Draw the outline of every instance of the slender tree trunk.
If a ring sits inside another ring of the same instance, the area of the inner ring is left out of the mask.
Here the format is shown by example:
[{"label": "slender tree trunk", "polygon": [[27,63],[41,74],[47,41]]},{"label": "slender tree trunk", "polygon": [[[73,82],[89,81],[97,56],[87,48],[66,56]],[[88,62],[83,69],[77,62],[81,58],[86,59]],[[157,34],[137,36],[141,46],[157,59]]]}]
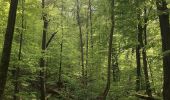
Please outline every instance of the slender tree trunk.
[{"label": "slender tree trunk", "polygon": [[157,0],[157,8],[160,13],[159,14],[159,19],[161,32],[162,42],[162,51],[164,52],[168,52],[168,54],[164,55],[163,58],[163,72],[164,76],[163,89],[163,99],[166,100],[170,100],[170,94],[169,96],[170,90],[170,56],[169,52],[170,48],[170,38],[169,40],[170,34],[170,30],[169,25],[170,27],[169,20],[169,11],[167,7],[167,4],[166,0]]},{"label": "slender tree trunk", "polygon": [[[13,100],[19,100],[20,97],[15,94],[18,94],[20,91],[19,77],[20,75],[20,68],[18,64],[18,68],[17,66],[14,73],[15,82],[14,83],[14,96]],[[19,50],[18,57],[18,61],[21,61],[22,47],[23,37],[24,27],[25,29],[24,24],[24,6],[25,0],[20,1],[22,2],[22,14],[21,25],[22,29],[20,35]]]},{"label": "slender tree trunk", "polygon": [[8,70],[10,59],[11,50],[12,46],[13,36],[15,24],[16,18],[16,14],[18,2],[18,0],[11,0],[9,13],[8,17],[8,21],[7,26],[5,37],[3,48],[1,59],[0,68],[0,100],[3,100],[3,96],[5,88],[7,77]]},{"label": "slender tree trunk", "polygon": [[[93,56],[94,56],[93,51],[93,29],[92,16],[92,0],[89,0],[89,27],[90,37],[91,51],[91,60],[93,61]],[[93,68],[93,63],[92,61],[92,65],[91,65]]]},{"label": "slender tree trunk", "polygon": [[137,69],[136,67],[137,71],[136,74],[137,72],[136,81],[136,92],[138,92],[141,88],[141,67],[140,56],[140,52],[139,45],[137,45],[136,50],[136,59]]},{"label": "slender tree trunk", "polygon": [[80,39],[80,48],[81,56],[81,60],[82,74],[82,79],[84,85],[85,83],[85,74],[84,61],[84,55],[83,44],[83,40],[82,29],[81,25],[80,12],[80,2],[81,1],[77,0],[77,21],[79,29],[79,33],[80,37],[79,35]]},{"label": "slender tree trunk", "polygon": [[109,42],[109,46],[108,50],[109,48],[108,53],[108,62],[107,77],[107,83],[104,91],[101,98],[100,96],[100,99],[102,100],[106,100],[107,95],[110,89],[111,79],[111,68],[112,54],[112,46],[113,42],[112,44],[113,40],[113,35],[115,22],[114,17],[114,0],[112,0],[110,1],[111,7],[110,6],[111,10],[111,27],[110,34],[109,38],[110,37]]},{"label": "slender tree trunk", "polygon": [[62,18],[61,17],[61,22],[62,30],[61,28],[62,32],[62,39],[61,37],[62,41],[61,39],[60,50],[60,62],[59,73],[59,77],[58,84],[60,90],[62,86],[62,80],[61,82],[62,74],[62,61],[63,55],[62,57],[63,53],[63,39],[64,35],[63,22],[63,0],[61,0],[62,4],[61,16]]},{"label": "slender tree trunk", "polygon": [[[41,67],[40,74],[40,98],[41,100],[45,100],[46,96],[46,92],[45,77],[45,71],[46,73],[45,69],[46,71],[45,64],[45,58],[44,58],[46,47],[46,37],[48,25],[47,14],[43,12],[42,14],[43,20],[43,26],[42,41],[42,57],[40,59],[40,69]],[[46,1],[42,0],[42,9],[46,8],[45,7],[45,2]]]},{"label": "slender tree trunk", "polygon": [[[90,42],[88,43],[89,45],[88,49],[89,47],[89,62],[90,60],[89,67],[90,67],[89,70],[90,68],[89,72],[89,76],[93,75],[92,74],[92,70],[90,69],[93,69],[94,62],[93,59],[94,56],[93,47],[94,49],[93,44],[93,31],[92,27],[93,29],[92,16],[92,0],[89,0],[88,4],[89,3],[88,7],[89,5],[88,9],[89,7],[88,12],[89,12],[88,21],[89,19],[88,24],[89,22],[88,28],[89,34],[88,32],[89,37],[88,41]],[[92,87],[90,90],[91,91],[93,91]],[[92,94],[91,95],[92,97]]]},{"label": "slender tree trunk", "polygon": [[144,26],[143,30],[144,34],[144,45],[142,50],[143,62],[144,70],[145,80],[146,92],[148,96],[152,97],[152,93],[149,79],[148,71],[147,56],[146,51],[146,47],[145,47],[147,44],[147,21],[148,21],[146,13],[146,7],[144,10],[144,15],[145,13],[144,17],[145,15],[144,20]]},{"label": "slender tree trunk", "polygon": [[138,13],[137,17],[139,22],[138,25],[138,32],[137,37],[138,43],[136,49],[136,58],[137,70],[136,74],[137,72],[136,83],[136,91],[138,92],[141,88],[141,63],[140,59],[141,53],[140,55],[140,50],[143,45],[142,39],[142,35],[143,31],[141,23],[140,13],[138,11]]},{"label": "slender tree trunk", "polygon": [[90,7],[90,3],[88,6],[87,12],[86,25],[86,68],[85,72],[86,82],[86,86],[87,84],[87,71],[89,63],[88,64],[89,58],[89,19]]},{"label": "slender tree trunk", "polygon": [[146,50],[144,49],[142,50],[143,60],[144,70],[145,80],[146,92],[148,96],[152,97],[152,93],[149,80],[148,70],[146,56]]},{"label": "slender tree trunk", "polygon": [[[62,87],[62,80],[61,80],[62,79],[62,59],[63,57],[62,57],[62,53],[63,53],[63,40],[61,41],[61,44],[60,44],[60,67],[59,67],[59,79],[58,79],[58,86],[60,90],[60,88]],[[63,39],[63,31],[62,31],[62,39]],[[63,30],[63,29],[62,29]]]}]

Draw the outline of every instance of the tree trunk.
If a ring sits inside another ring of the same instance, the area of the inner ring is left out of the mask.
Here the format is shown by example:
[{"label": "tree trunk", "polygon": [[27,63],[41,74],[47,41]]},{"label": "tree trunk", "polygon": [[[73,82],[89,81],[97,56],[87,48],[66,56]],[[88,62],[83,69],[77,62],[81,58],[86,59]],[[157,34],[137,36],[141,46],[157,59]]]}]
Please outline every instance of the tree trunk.
[{"label": "tree trunk", "polygon": [[82,29],[81,25],[80,12],[80,5],[79,0],[77,0],[77,22],[79,29],[80,45],[81,59],[82,75],[82,81],[84,85],[85,83],[85,71],[84,68],[85,70],[84,65],[84,56],[83,43]]},{"label": "tree trunk", "polygon": [[146,8],[144,8],[144,15],[145,13],[144,18],[144,26],[143,30],[144,34],[143,37],[144,35],[144,45],[142,50],[143,62],[144,71],[145,79],[146,92],[148,96],[152,97],[152,93],[149,79],[148,71],[147,56],[146,52],[147,38],[147,23],[148,19],[146,13]]},{"label": "tree trunk", "polygon": [[3,48],[1,59],[0,68],[0,100],[3,100],[3,96],[6,83],[7,76],[8,70],[10,59],[11,50],[13,37],[14,30],[16,18],[16,14],[18,2],[18,0],[11,0],[10,8],[9,12],[8,19],[7,27],[5,37]]},{"label": "tree trunk", "polygon": [[60,62],[59,73],[58,86],[60,90],[62,86],[63,85],[61,80],[62,76],[62,65],[63,51],[63,39],[64,35],[63,22],[63,0],[61,1],[62,3],[61,16],[62,17],[61,20],[61,24],[62,30],[61,28],[62,32],[62,39],[61,37],[62,41],[61,39],[60,50]]},{"label": "tree trunk", "polygon": [[143,45],[142,42],[143,44],[142,39],[142,32],[143,32],[141,23],[140,20],[141,22],[140,15],[140,14],[139,11],[137,17],[139,22],[138,25],[138,32],[137,37],[138,43],[136,49],[136,58],[137,70],[136,74],[137,72],[136,83],[136,92],[138,92],[141,88],[141,64],[140,57],[141,53],[140,55],[140,50]]},{"label": "tree trunk", "polygon": [[[14,81],[15,79],[14,86],[14,96],[13,100],[19,100],[19,96],[15,95],[18,94],[20,91],[19,77],[20,75],[20,67],[18,64],[18,68],[17,66],[14,73]],[[20,35],[19,49],[18,56],[18,61],[21,61],[22,47],[23,37],[24,27],[25,29],[24,24],[24,6],[25,0],[23,0],[21,1],[22,5],[22,14],[21,25],[22,29]]]},{"label": "tree trunk", "polygon": [[163,53],[168,52],[168,54],[166,53],[167,54],[163,56],[163,72],[164,76],[163,89],[163,99],[166,100],[170,100],[170,94],[169,96],[170,90],[170,56],[169,52],[170,48],[170,38],[169,40],[170,34],[170,30],[169,25],[170,27],[169,20],[169,9],[168,11],[166,0],[157,0],[156,5],[157,3],[157,8],[160,13],[159,14],[159,19],[161,32],[162,42],[162,51],[165,52]]},{"label": "tree trunk", "polygon": [[89,3],[87,11],[86,25],[86,68],[85,72],[86,84],[87,86],[87,70],[89,65],[88,60],[89,62],[89,22],[90,8],[90,1],[87,3]]},{"label": "tree trunk", "polygon": [[[90,38],[90,42],[91,46],[90,44],[91,48],[91,59],[93,62],[93,55],[94,57],[93,50],[93,29],[92,16],[92,0],[89,0],[89,26]],[[93,67],[93,63],[92,61],[91,67]]]},{"label": "tree trunk", "polygon": [[[42,42],[42,57],[40,59],[40,69],[41,67],[40,74],[40,98],[41,100],[45,100],[46,96],[46,92],[45,77],[45,71],[46,73],[45,68],[46,70],[45,65],[45,58],[44,58],[46,47],[46,36],[48,25],[47,14],[43,12],[42,14],[43,20],[43,27]],[[42,0],[42,9],[46,8],[45,7],[45,3],[44,0]]]},{"label": "tree trunk", "polygon": [[108,62],[107,77],[107,83],[104,91],[102,95],[101,100],[106,100],[107,95],[109,91],[111,82],[111,68],[112,54],[112,46],[113,42],[112,44],[113,40],[113,35],[115,22],[114,17],[114,0],[109,1],[111,2],[111,8],[110,6],[111,10],[111,27],[110,34],[109,38],[110,37],[109,42],[109,46],[108,50],[109,48],[108,53]]}]

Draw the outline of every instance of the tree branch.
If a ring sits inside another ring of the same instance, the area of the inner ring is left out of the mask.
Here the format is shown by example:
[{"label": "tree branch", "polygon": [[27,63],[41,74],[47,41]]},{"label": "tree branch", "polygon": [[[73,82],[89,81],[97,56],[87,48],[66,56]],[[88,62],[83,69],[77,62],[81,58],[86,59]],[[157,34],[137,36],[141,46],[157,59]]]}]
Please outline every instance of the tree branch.
[{"label": "tree branch", "polygon": [[54,37],[57,32],[54,32],[51,36],[47,43],[46,44],[46,49],[47,49],[50,43]]}]

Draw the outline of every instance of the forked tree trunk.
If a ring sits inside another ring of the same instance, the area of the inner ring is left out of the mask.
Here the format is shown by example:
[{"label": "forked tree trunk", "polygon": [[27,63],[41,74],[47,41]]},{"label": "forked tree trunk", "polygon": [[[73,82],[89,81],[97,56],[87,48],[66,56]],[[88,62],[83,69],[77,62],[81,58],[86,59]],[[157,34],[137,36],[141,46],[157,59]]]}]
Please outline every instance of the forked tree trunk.
[{"label": "forked tree trunk", "polygon": [[7,77],[8,70],[10,59],[11,50],[13,38],[14,29],[15,25],[16,18],[16,14],[18,2],[18,0],[11,0],[9,13],[8,18],[7,27],[5,37],[3,48],[1,59],[0,68],[0,100],[3,100],[3,96],[5,88]]}]

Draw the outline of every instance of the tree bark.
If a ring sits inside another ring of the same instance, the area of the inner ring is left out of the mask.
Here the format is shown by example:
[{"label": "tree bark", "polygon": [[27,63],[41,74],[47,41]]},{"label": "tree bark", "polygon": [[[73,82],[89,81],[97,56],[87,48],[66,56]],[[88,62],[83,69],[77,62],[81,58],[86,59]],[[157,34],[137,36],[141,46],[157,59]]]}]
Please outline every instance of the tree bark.
[{"label": "tree bark", "polygon": [[90,2],[92,1],[89,0],[88,5],[87,12],[86,25],[86,66],[85,64],[86,67],[85,72],[86,84],[87,86],[87,79],[88,75],[87,77],[87,71],[89,64],[88,60],[89,62],[89,24],[90,10]]},{"label": "tree bark", "polygon": [[[14,95],[13,100],[19,100],[19,96],[15,95],[18,94],[20,91],[20,85],[19,81],[20,71],[20,67],[18,64],[18,68],[17,66],[14,73],[14,81],[15,79],[14,86]],[[22,27],[20,35],[19,49],[18,56],[18,61],[21,61],[22,49],[23,36],[24,28],[25,28],[24,25],[24,6],[25,0],[23,0],[21,1],[22,7],[22,12],[21,27]]]},{"label": "tree bark", "polygon": [[108,62],[107,77],[107,83],[104,91],[102,95],[101,100],[106,100],[107,95],[109,91],[111,82],[111,68],[112,54],[112,46],[113,42],[112,44],[113,40],[113,35],[115,22],[114,17],[114,0],[112,0],[110,1],[111,7],[110,6],[111,10],[111,27],[110,34],[109,38],[110,37],[109,42],[109,46],[108,50],[109,48],[108,53]]},{"label": "tree bark", "polygon": [[18,0],[11,0],[9,13],[8,17],[8,21],[7,26],[5,37],[3,48],[1,59],[0,70],[0,100],[3,100],[3,96],[6,83],[8,70],[10,59],[11,50],[12,46],[13,36],[15,24],[16,18],[16,14],[18,2]]},{"label": "tree bark", "polygon": [[63,55],[62,57],[63,53],[63,39],[64,35],[63,22],[63,0],[61,1],[62,3],[61,16],[62,17],[61,20],[61,24],[62,30],[61,28],[62,32],[62,36],[61,40],[62,38],[60,45],[60,62],[59,73],[58,86],[60,90],[62,86],[63,85],[61,80],[62,76],[62,63]]},{"label": "tree bark", "polygon": [[[90,42],[91,46],[90,44],[91,50],[91,59],[93,62],[93,55],[94,57],[93,51],[93,47],[94,49],[93,44],[93,29],[92,16],[92,0],[89,0],[89,26],[90,38]],[[92,61],[91,67],[93,67],[93,63]]]},{"label": "tree bark", "polygon": [[146,15],[146,6],[144,9],[144,26],[143,30],[144,34],[143,37],[144,35],[143,41],[144,39],[144,45],[142,50],[143,62],[144,71],[145,79],[146,92],[149,97],[152,97],[152,93],[149,79],[148,71],[147,56],[146,52],[147,38],[147,25],[148,17],[147,19],[148,15]]},{"label": "tree bark", "polygon": [[143,32],[141,23],[140,20],[141,22],[140,14],[138,11],[137,17],[139,22],[138,23],[138,32],[137,37],[138,43],[136,47],[136,59],[137,69],[136,67],[137,70],[136,75],[137,73],[136,80],[136,92],[138,92],[141,88],[141,63],[140,59],[141,53],[140,55],[140,50],[143,45],[142,42],[143,44],[142,39],[142,32]]},{"label": "tree bark", "polygon": [[[42,14],[43,20],[43,26],[42,41],[42,49],[41,47],[42,51],[42,57],[40,59],[40,69],[41,67],[40,74],[40,98],[41,100],[45,100],[46,96],[46,91],[45,76],[45,71],[46,73],[45,69],[46,71],[45,64],[45,58],[44,58],[46,47],[46,37],[48,25],[47,14],[43,12]],[[42,0],[42,9],[46,8],[45,7],[45,2],[46,1]]]},{"label": "tree bark", "polygon": [[79,0],[77,0],[77,22],[79,29],[80,45],[81,59],[82,75],[82,81],[84,85],[85,83],[85,74],[84,61],[84,55],[83,44],[83,40],[82,29],[80,15],[80,5]]},{"label": "tree bark", "polygon": [[52,33],[52,34],[47,43],[46,44],[46,50],[54,37],[56,33],[57,35],[57,32],[56,32]]},{"label": "tree bark", "polygon": [[[170,48],[170,38],[169,40],[170,34],[170,30],[169,25],[170,27],[169,20],[169,11],[167,7],[167,3],[166,0],[157,0],[156,4],[157,6],[158,11],[160,12],[159,15],[159,19],[161,32],[162,42],[162,50],[165,54],[165,52],[169,52]],[[164,78],[163,87],[163,99],[166,100],[170,100],[170,94],[169,96],[170,90],[170,55],[169,53],[165,55],[163,55],[163,74]]]}]

